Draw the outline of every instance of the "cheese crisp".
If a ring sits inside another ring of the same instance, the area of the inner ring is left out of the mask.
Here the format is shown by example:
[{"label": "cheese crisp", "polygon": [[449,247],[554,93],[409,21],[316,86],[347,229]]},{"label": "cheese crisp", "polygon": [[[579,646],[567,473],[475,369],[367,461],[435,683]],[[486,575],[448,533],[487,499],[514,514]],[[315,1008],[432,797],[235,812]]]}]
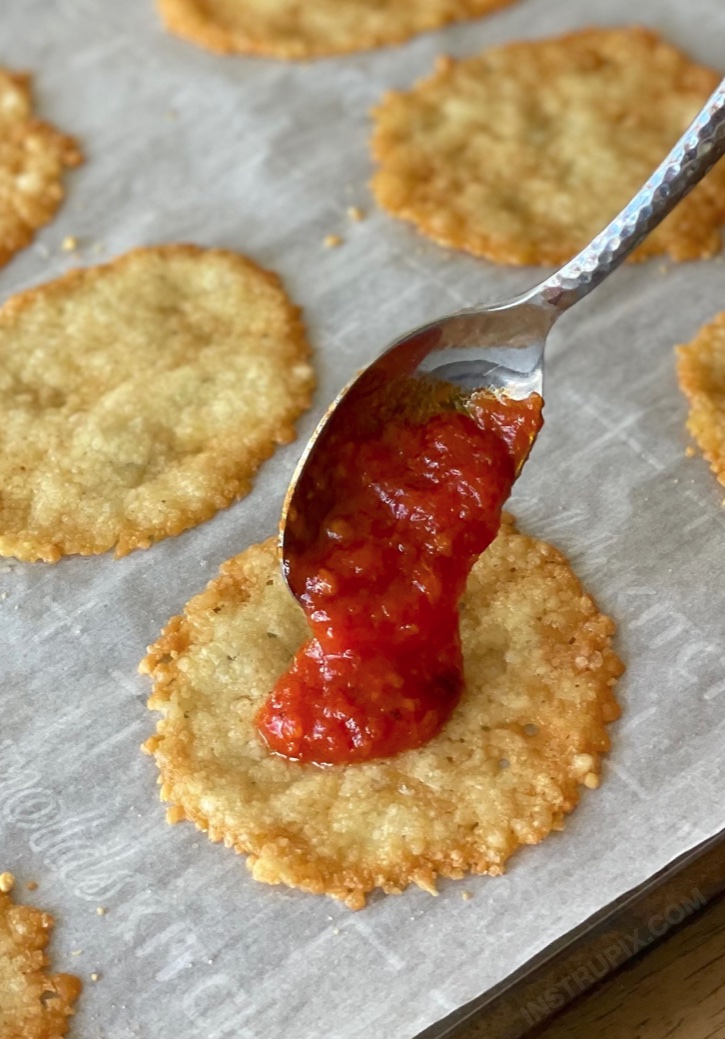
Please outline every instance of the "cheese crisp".
[{"label": "cheese crisp", "polygon": [[677,369],[680,386],[690,402],[690,409],[687,425],[689,431],[697,441],[705,457],[720,482],[725,485],[725,313],[720,313],[708,324],[704,326],[690,344],[678,347],[677,354]]},{"label": "cheese crisp", "polygon": [[200,523],[249,491],[253,474],[276,445],[294,439],[294,421],[309,404],[313,380],[308,348],[298,309],[289,302],[277,277],[236,254],[185,245],[137,250],[105,266],[74,271],[56,281],[10,299],[0,313],[0,554],[51,562],[68,553],[101,553],[114,546],[118,557]]},{"label": "cheese crisp", "polygon": [[47,974],[48,958],[44,951],[48,943],[54,920],[49,914],[30,907],[14,905],[9,894],[0,890],[0,1038],[5,1039],[59,1039],[66,1034],[73,1005],[81,991],[81,982],[75,977],[64,974]]},{"label": "cheese crisp", "polygon": [[50,125],[34,117],[32,111],[29,76],[10,72],[0,68],[0,265],[6,263],[16,252],[29,244],[36,229],[49,222],[55,213],[63,197],[61,178],[65,168],[76,166],[82,162],[82,153],[73,139],[60,133]]},{"label": "cheese crisp", "polygon": [[302,59],[368,49],[401,42],[418,33],[437,28],[447,23],[473,18],[509,4],[514,0],[351,0],[157,0],[160,12],[169,30],[217,53],[255,53],[286,59]]},{"label": "cheese crisp", "polygon": [[218,577],[169,624],[140,667],[155,681],[149,706],[163,715],[145,748],[156,756],[169,822],[189,819],[213,839],[248,855],[247,864],[256,880],[334,896],[359,909],[374,887],[398,893],[412,882],[434,894],[437,875],[460,878],[466,872],[499,874],[518,845],[536,843],[562,823],[578,799],[580,786],[598,786],[601,754],[610,747],[606,724],[619,715],[612,688],[623,667],[610,646],[615,625],[598,611],[559,551],[518,533],[508,518],[492,546],[480,557],[471,574],[460,611],[467,691],[442,731],[423,747],[361,764],[321,767],[272,755],[258,737],[254,717],[306,636],[306,619],[281,579],[273,541],[252,547],[223,566]]},{"label": "cheese crisp", "polygon": [[[388,94],[374,112],[373,154],[380,164],[372,185],[378,202],[392,214],[410,221],[435,241],[507,264],[560,264],[575,254],[632,198],[681,135],[720,80],[719,74],[697,65],[650,30],[631,28],[582,30],[559,38],[513,43],[458,62],[441,58],[435,73],[408,92]],[[633,254],[636,260],[667,253],[674,261],[711,257],[720,247],[719,226],[725,218],[725,165],[721,162]]]}]

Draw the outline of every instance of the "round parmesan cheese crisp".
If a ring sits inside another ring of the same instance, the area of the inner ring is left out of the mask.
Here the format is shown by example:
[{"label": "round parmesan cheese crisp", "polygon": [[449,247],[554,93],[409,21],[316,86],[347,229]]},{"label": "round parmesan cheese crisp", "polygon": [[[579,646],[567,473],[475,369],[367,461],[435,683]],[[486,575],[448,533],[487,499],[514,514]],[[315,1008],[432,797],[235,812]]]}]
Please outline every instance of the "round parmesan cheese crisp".
[{"label": "round parmesan cheese crisp", "polygon": [[96,554],[114,547],[119,556],[200,523],[249,491],[253,474],[275,446],[294,439],[294,421],[309,404],[313,381],[308,346],[298,309],[289,301],[278,278],[236,253],[176,245],[136,250],[106,265],[74,271],[55,281],[10,299],[0,312],[0,554],[51,562],[68,553]]},{"label": "round parmesan cheese crisp", "polygon": [[190,820],[215,840],[248,855],[247,863],[255,879],[328,894],[360,909],[372,889],[399,892],[412,882],[434,893],[437,875],[459,878],[467,872],[501,874],[508,858],[521,844],[533,844],[563,825],[564,816],[576,805],[581,787],[599,785],[600,755],[610,747],[606,724],[619,715],[612,688],[623,667],[611,646],[614,625],[586,594],[563,556],[551,546],[522,535],[507,518],[497,538],[473,568],[460,608],[466,690],[443,730],[423,747],[385,759],[350,765],[321,767],[270,754],[255,728],[255,715],[308,633],[304,615],[282,580],[272,540],[252,547],[224,565],[217,578],[170,623],[141,665],[155,683],[149,706],[162,714],[155,734],[145,744],[159,765],[162,799],[170,803],[169,821]]},{"label": "round parmesan cheese crisp", "polygon": [[286,59],[305,59],[368,49],[401,42],[418,33],[440,27],[448,23],[474,18],[510,4],[514,0],[157,0],[162,18],[170,31],[210,50],[220,53],[251,53]]},{"label": "round parmesan cheese crisp", "polygon": [[[697,64],[650,29],[590,29],[555,38],[511,43],[464,60],[442,59],[433,75],[408,91],[389,93],[375,110],[372,150],[379,165],[372,184],[379,204],[438,242],[506,264],[560,264],[576,254],[627,204],[680,137],[720,80],[720,74]],[[675,261],[711,257],[720,247],[720,226],[725,218],[725,162],[720,162],[635,251],[635,260],[665,253]]]}]

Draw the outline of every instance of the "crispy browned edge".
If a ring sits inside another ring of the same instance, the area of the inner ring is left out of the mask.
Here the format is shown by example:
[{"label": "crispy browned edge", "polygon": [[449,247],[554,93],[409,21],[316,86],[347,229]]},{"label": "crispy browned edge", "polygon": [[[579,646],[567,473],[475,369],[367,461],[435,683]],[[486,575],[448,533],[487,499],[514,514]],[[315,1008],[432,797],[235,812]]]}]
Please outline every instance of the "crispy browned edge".
[{"label": "crispy browned edge", "polygon": [[448,24],[474,19],[515,3],[518,0],[467,0],[466,7],[470,9],[460,14],[451,13],[432,19],[425,27],[418,30],[400,30],[386,34],[374,34],[366,42],[358,39],[340,47],[316,46],[256,38],[223,28],[209,16],[201,12],[196,0],[156,0],[158,9],[167,31],[219,55],[246,54],[272,57],[285,60],[300,60],[320,58],[399,44],[417,35],[438,29]]},{"label": "crispy browned edge", "polygon": [[45,991],[56,996],[61,1000],[62,1006],[54,1006],[51,1002],[45,1007],[51,1019],[44,1022],[45,1027],[42,1034],[54,1039],[65,1035],[70,1025],[70,1017],[74,1014],[73,1005],[83,990],[82,982],[77,976],[63,973],[44,974],[44,969],[50,965],[47,949],[55,922],[54,918],[50,913],[16,902],[8,891],[0,894],[0,909],[4,905],[10,910],[23,915],[26,943],[22,953],[41,952],[42,958],[39,966],[30,973],[41,976]]},{"label": "crispy browned edge", "polygon": [[695,360],[691,360],[693,352],[703,338],[706,342],[710,330],[722,329],[725,336],[725,312],[721,312],[701,328],[691,342],[676,347],[676,368],[679,385],[690,404],[690,410],[686,423],[687,428],[698,444],[704,457],[719,482],[725,486],[725,405],[722,409],[720,429],[699,412],[703,405],[708,409],[714,407],[713,395],[703,384],[699,370],[701,366],[700,358],[695,353]]},{"label": "crispy browned edge", "polygon": [[[44,197],[44,201],[50,211],[49,216],[34,223],[22,223],[17,225],[13,234],[4,236],[0,240],[0,266],[5,265],[16,253],[30,244],[37,229],[50,222],[60,206],[65,196],[65,192],[59,178],[57,199],[53,202]],[[48,142],[52,142],[57,151],[61,165],[70,168],[77,167],[86,160],[76,138],[58,131],[52,124],[38,118],[31,118],[27,124],[28,129],[43,136]],[[6,74],[24,93],[32,106],[32,77],[30,73],[22,72],[11,72],[5,68]]]},{"label": "crispy browned edge", "polygon": [[[497,263],[515,266],[538,265],[560,265],[569,260],[583,245],[570,242],[558,246],[550,241],[545,244],[532,242],[528,248],[501,241],[498,237],[480,232],[476,234],[441,234],[424,216],[403,214],[386,203],[380,184],[384,171],[377,169],[369,184],[378,204],[393,216],[411,223],[428,237],[444,247],[458,249]],[[699,185],[702,199],[700,209],[714,211],[715,217],[710,222],[692,221],[692,233],[680,235],[675,245],[666,250],[657,247],[651,235],[626,259],[628,263],[643,261],[666,254],[674,261],[706,259],[716,254],[722,245],[720,235],[703,234],[703,225],[711,230],[713,223],[717,228],[725,219],[725,201],[716,189],[710,191],[706,202],[701,190],[710,183],[706,180]],[[655,31],[644,26],[632,25],[625,27],[637,33],[653,47],[663,44],[676,51],[687,63],[688,86],[692,86],[695,74],[702,78],[703,95],[714,90],[721,78],[720,74],[711,68],[691,61],[686,54]],[[386,101],[401,91],[387,91],[371,111],[373,130],[370,141],[371,156],[377,163],[384,163],[389,151],[389,136],[374,119],[383,109]],[[457,61],[444,54],[437,59],[433,73],[418,80],[406,93],[444,78]],[[590,26],[545,39],[566,44],[597,31],[608,32],[618,28]],[[501,50],[526,43],[536,44],[539,40],[535,38],[531,40],[514,40],[491,49]]]},{"label": "crispy browned edge", "polygon": [[[393,869],[388,866],[384,877],[368,869],[349,869],[330,877],[319,865],[305,862],[305,869],[295,876],[294,886],[308,893],[329,895],[344,902],[350,910],[365,908],[367,895],[377,887],[389,894],[400,894],[413,882],[435,896],[437,876],[460,880],[466,873],[500,875],[505,871],[498,862],[491,862],[482,851],[477,860],[461,864],[460,856],[451,855],[447,860],[421,858],[414,869]],[[148,705],[151,710],[160,710],[159,703],[171,698],[177,670],[177,659],[189,648],[191,637],[189,619],[199,610],[209,609],[230,590],[238,601],[245,598],[245,575],[238,556],[223,562],[217,575],[201,593],[187,602],[183,614],[173,617],[163,629],[159,639],[149,647],[139,666],[139,672],[150,676],[154,684]],[[167,812],[167,820],[172,824],[188,819],[213,842],[222,842],[237,853],[247,855],[247,866],[252,869],[257,860],[254,849],[234,832],[212,823],[197,807],[175,802]],[[565,798],[561,811],[554,813],[553,830],[563,828],[563,818],[574,809],[580,800],[579,782],[570,776],[568,783],[561,782]],[[603,720],[613,722],[620,716],[621,710],[610,685],[603,683],[600,695]],[[159,771],[160,799],[168,802],[176,779],[174,767],[163,765],[155,758]],[[617,679],[626,668],[610,645],[599,643],[597,647],[606,655],[610,668],[603,668],[601,673]],[[573,578],[580,594],[588,596],[566,558],[559,550],[546,543],[551,552],[546,559],[564,566]],[[605,731],[601,746],[591,751],[595,762],[592,771],[599,775],[601,757],[611,746],[609,735]],[[596,633],[596,640],[610,639],[615,630],[613,620],[598,612],[602,630]],[[153,756],[163,735],[154,734],[143,743],[142,751]],[[519,534],[514,517],[506,512],[502,516],[502,531]],[[538,843],[552,831],[547,831],[527,843]],[[263,548],[275,540],[270,538],[254,547]],[[295,867],[299,866],[299,856],[295,856]],[[533,543],[537,540],[523,534]]]},{"label": "crispy browned edge", "polygon": [[[207,248],[187,243],[170,244],[135,248],[104,264],[73,269],[56,279],[21,292],[9,298],[0,308],[0,329],[14,321],[22,311],[32,306],[38,298],[60,296],[80,285],[94,280],[142,255],[169,256],[223,256],[246,270],[252,270],[263,277],[269,285],[279,291],[286,305],[290,324],[290,346],[297,351],[297,361],[308,361],[311,357],[311,350],[302,319],[302,310],[291,301],[280,278],[276,273],[261,267],[246,257],[231,250]],[[200,524],[249,492],[253,478],[262,463],[273,454],[275,444],[283,445],[294,440],[296,436],[295,421],[310,405],[315,384],[313,371],[309,390],[305,397],[301,394],[294,418],[282,425],[274,442],[244,460],[245,475],[228,481],[225,487],[223,506],[209,501],[206,513],[192,522],[168,522],[163,532],[153,539],[140,533],[131,533],[123,537],[122,543],[116,546],[115,557],[120,558],[138,548],[148,548],[161,538],[176,536],[185,530]],[[37,557],[54,563],[66,553],[55,543],[42,544],[37,545]],[[99,554],[114,546],[99,548],[90,543],[71,554],[88,555]]]}]

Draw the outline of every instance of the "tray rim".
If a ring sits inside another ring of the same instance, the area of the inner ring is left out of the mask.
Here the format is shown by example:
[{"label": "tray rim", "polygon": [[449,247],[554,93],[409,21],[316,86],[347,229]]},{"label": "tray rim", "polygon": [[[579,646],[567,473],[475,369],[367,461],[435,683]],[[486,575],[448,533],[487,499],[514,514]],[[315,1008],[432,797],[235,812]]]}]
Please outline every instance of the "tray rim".
[{"label": "tray rim", "polygon": [[[650,896],[655,895],[713,853],[725,852],[725,827],[672,860],[645,880],[592,914],[570,931],[556,939],[525,962],[502,981],[417,1034],[414,1039],[448,1039],[460,1033],[462,1029],[515,999],[520,1009],[527,1002],[525,990],[555,971],[557,965],[564,967],[567,961],[585,949],[587,942],[597,930],[611,926]],[[487,1032],[487,1039],[517,1039],[539,1029],[563,1010],[563,1006],[552,1011],[549,1017],[517,1030]],[[725,890],[725,869],[718,882],[704,898],[702,908]],[[633,957],[647,953],[634,951],[631,956],[621,960],[607,977],[623,968]],[[673,925],[659,939],[664,940],[678,928]],[[585,994],[594,984],[575,995],[570,1002]],[[647,945],[647,952],[657,946],[657,940]]]}]

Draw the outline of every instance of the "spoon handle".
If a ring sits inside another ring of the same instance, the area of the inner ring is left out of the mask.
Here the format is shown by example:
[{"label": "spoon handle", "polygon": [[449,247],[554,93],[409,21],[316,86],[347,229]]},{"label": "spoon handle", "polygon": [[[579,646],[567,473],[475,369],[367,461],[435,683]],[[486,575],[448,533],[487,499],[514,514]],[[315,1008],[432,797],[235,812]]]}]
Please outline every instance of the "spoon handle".
[{"label": "spoon handle", "polygon": [[684,196],[698,183],[725,152],[725,78],[715,91],[682,137],[629,204],[576,256],[527,296],[533,301],[543,302],[561,312],[586,295],[614,270],[669,213]]}]

